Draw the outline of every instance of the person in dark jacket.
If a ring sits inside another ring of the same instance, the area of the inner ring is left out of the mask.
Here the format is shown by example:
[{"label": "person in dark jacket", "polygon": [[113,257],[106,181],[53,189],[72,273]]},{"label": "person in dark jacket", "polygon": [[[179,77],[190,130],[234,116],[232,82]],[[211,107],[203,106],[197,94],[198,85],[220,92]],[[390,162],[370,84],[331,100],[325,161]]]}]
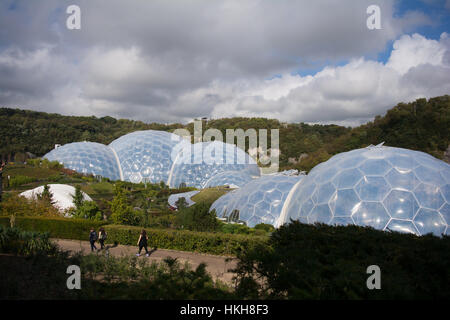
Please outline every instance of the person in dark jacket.
[{"label": "person in dark jacket", "polygon": [[140,256],[140,255],[142,248],[144,248],[146,252],[146,256],[148,257],[149,255],[148,248],[147,250],[148,241],[148,237],[145,230],[143,229],[140,234],[140,236],[138,240],[137,244],[139,247],[139,251],[137,255],[136,253],[136,256]]},{"label": "person in dark jacket", "polygon": [[98,236],[99,242],[101,246],[101,249],[104,249],[105,245],[104,247],[104,241],[106,240],[107,236],[106,232],[102,226],[99,230]]},{"label": "person in dark jacket", "polygon": [[91,247],[91,252],[92,252],[97,249],[95,245],[95,241],[97,240],[97,234],[94,228],[91,228],[89,238],[90,243]]}]

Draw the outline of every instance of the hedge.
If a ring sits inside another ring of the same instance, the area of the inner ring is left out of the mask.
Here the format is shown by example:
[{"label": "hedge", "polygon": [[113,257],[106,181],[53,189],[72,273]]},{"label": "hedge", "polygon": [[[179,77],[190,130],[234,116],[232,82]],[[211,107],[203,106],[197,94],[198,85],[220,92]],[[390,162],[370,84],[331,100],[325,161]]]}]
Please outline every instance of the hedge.
[{"label": "hedge", "polygon": [[[268,237],[218,233],[198,232],[183,230],[145,228],[149,238],[149,247],[155,247],[163,249],[169,249],[221,255],[234,255],[242,249],[252,247],[257,244],[267,241]],[[88,240],[90,228],[94,227],[97,231],[100,226],[104,227],[108,235],[107,244],[117,243],[123,245],[136,245],[142,227],[136,227],[120,225],[107,225],[107,221],[93,221],[81,219],[65,218],[21,217],[16,217],[15,226],[23,230],[45,232],[49,232],[51,237],[55,238],[79,240]],[[10,226],[10,216],[4,216],[0,218],[0,225]]]},{"label": "hedge", "polygon": [[[220,233],[198,232],[184,230],[162,229],[155,229],[145,228],[149,239],[148,243],[149,247],[154,247],[168,249],[205,253],[220,255],[234,255],[242,249],[252,247],[263,242],[267,241],[268,237],[252,236]],[[141,231],[143,227],[135,227],[119,225],[106,225],[105,229],[108,235],[107,243],[117,242],[124,245],[136,245]]]},{"label": "hedge", "polygon": [[[107,223],[104,221],[92,221],[83,219],[61,218],[31,217],[15,217],[15,226],[23,230],[29,231],[48,232],[50,233],[50,237],[56,238],[80,240],[88,240],[89,236],[90,228],[94,227],[96,230],[101,226]],[[2,216],[0,219],[0,225],[8,227],[10,226],[10,216]]]}]

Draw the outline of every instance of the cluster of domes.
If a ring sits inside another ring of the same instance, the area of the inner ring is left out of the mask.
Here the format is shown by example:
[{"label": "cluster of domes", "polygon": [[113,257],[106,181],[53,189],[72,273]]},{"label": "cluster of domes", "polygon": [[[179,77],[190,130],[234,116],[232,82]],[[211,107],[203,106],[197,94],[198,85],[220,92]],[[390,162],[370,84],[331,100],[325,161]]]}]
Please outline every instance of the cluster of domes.
[{"label": "cluster of domes", "polygon": [[[157,183],[163,182],[172,187],[187,186],[202,188],[206,186],[229,185],[239,186],[260,175],[259,169],[256,163],[247,153],[233,145],[217,141],[192,144],[179,136],[165,131],[148,130],[134,132],[116,139],[107,146],[102,144],[90,142],[79,142],[66,144],[47,153],[44,158],[58,161],[68,168],[81,173],[99,175],[114,180],[120,180],[138,183],[142,182]],[[220,178],[214,179],[220,173]]]},{"label": "cluster of domes", "polygon": [[219,217],[231,221],[244,223],[252,227],[259,223],[268,223],[277,227],[294,219],[308,224],[318,222],[335,225],[345,225],[352,224],[373,227],[382,230],[407,232],[419,235],[430,233],[438,235],[450,233],[450,165],[422,152],[383,146],[372,146],[339,154],[313,168],[308,175],[280,174],[260,177],[260,170],[255,161],[244,151],[231,144],[216,141],[191,144],[180,136],[164,131],[147,130],[134,132],[120,137],[107,146],[98,143],[86,142],[70,143],[53,150],[43,157],[52,160],[57,160],[69,168],[82,173],[98,175],[115,180],[123,180],[136,183],[143,182],[158,183],[162,181],[171,187],[189,186],[199,188],[227,185],[237,189],[219,198],[211,207]]},{"label": "cluster of domes", "polygon": [[304,223],[324,223],[334,225],[344,225],[353,224],[363,226],[370,226],[380,230],[405,232],[421,235],[432,233],[436,235],[450,234],[450,165],[425,153],[411,150],[381,146],[372,146],[339,154],[313,168],[308,175],[298,181],[294,186],[286,182],[285,189],[290,191],[288,196],[283,195],[281,202],[277,203],[277,207],[282,207],[281,211],[273,211],[272,206],[260,201],[263,199],[270,199],[272,191],[281,188],[284,183],[281,177],[273,177],[274,181],[266,185],[265,178],[258,179],[218,199],[213,205],[219,217],[232,215],[251,226],[263,222],[278,226],[293,220],[298,220]]}]

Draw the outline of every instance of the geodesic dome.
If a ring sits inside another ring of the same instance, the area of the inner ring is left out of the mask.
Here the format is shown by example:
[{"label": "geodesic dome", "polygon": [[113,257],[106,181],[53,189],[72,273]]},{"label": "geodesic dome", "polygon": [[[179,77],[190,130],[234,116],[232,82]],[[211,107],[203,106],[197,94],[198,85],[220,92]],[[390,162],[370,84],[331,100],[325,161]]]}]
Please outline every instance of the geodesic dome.
[{"label": "geodesic dome", "polygon": [[228,218],[228,220],[244,222],[247,226],[252,227],[260,223],[272,224],[276,227],[282,224],[282,213],[284,205],[292,188],[306,176],[269,175],[271,176],[263,176],[257,179],[252,180],[240,188],[226,194],[215,201],[209,210],[216,210],[216,215],[221,218]]},{"label": "geodesic dome", "polygon": [[138,131],[127,134],[111,142],[109,146],[115,151],[119,160],[123,176],[123,180],[138,183],[146,181],[152,183],[167,182],[172,165],[175,157],[172,153],[174,147],[181,143],[185,143],[183,139],[179,136],[165,131],[147,130],[143,131]]},{"label": "geodesic dome", "polygon": [[287,207],[285,222],[289,223],[289,219],[298,220],[304,223],[313,223],[318,222],[342,225],[353,224],[373,227],[377,229],[397,231],[423,235],[431,232],[436,235],[450,234],[450,165],[425,153],[405,149],[381,146],[359,149],[339,154],[313,168],[306,178],[298,184]]},{"label": "geodesic dome", "polygon": [[119,164],[112,149],[100,143],[88,142],[76,142],[63,145],[47,153],[44,157],[51,161],[57,161],[63,164],[67,168],[74,170],[81,173],[88,174],[98,175],[109,178],[113,180],[119,180],[121,176]]},{"label": "geodesic dome", "polygon": [[232,188],[237,188],[241,187],[255,178],[250,174],[243,174],[242,171],[225,171],[218,174],[209,179],[205,184],[205,188],[208,188],[218,186],[228,186]]},{"label": "geodesic dome", "polygon": [[108,147],[102,144],[90,142],[82,142],[70,143],[49,152],[43,157],[52,160],[57,160],[66,167],[81,173],[98,175],[115,180],[122,180],[137,183],[143,182],[158,183],[162,181],[172,187],[178,187],[182,185],[203,188],[207,186],[230,185],[239,186],[260,175],[259,168],[254,160],[244,151],[233,145],[217,141],[192,144],[180,136],[165,131],[148,130],[129,133],[115,140]]},{"label": "geodesic dome", "polygon": [[[179,154],[173,166],[168,184],[172,187],[177,187],[183,185],[205,189],[206,185],[210,186],[217,185],[212,178],[224,172],[240,172],[242,179],[248,181],[254,177],[258,177],[260,174],[259,168],[254,160],[244,151],[234,145],[216,141],[210,142],[201,142],[190,145],[183,149]],[[235,178],[234,182],[239,182]]]}]

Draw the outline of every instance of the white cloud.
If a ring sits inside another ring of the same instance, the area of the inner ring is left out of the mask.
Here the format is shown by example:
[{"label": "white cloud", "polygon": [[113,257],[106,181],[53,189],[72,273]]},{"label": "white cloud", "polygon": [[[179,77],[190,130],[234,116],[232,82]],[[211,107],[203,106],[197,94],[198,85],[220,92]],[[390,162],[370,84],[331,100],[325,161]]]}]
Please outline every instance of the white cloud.
[{"label": "white cloud", "polygon": [[[431,18],[417,11],[410,11],[399,17],[394,12],[395,0],[350,0],[284,1],[260,0],[194,1],[185,7],[170,1],[111,0],[102,1],[75,0],[82,10],[82,29],[78,31],[65,30],[65,3],[55,0],[32,2],[6,0],[0,4],[0,63],[0,105],[69,114],[125,117],[147,121],[178,122],[204,116],[264,116],[288,121],[329,122],[355,124],[368,119],[401,101],[408,101],[422,95],[430,96],[449,93],[448,65],[450,61],[449,40],[444,34],[439,41],[427,39],[419,35],[400,36],[418,26],[432,24]],[[366,26],[366,9],[369,4],[379,4],[382,14],[382,30],[368,30]],[[393,52],[385,65],[374,60],[378,53],[384,51],[388,43],[396,39]],[[314,70],[323,69],[311,76],[292,75],[294,70]]]}]

